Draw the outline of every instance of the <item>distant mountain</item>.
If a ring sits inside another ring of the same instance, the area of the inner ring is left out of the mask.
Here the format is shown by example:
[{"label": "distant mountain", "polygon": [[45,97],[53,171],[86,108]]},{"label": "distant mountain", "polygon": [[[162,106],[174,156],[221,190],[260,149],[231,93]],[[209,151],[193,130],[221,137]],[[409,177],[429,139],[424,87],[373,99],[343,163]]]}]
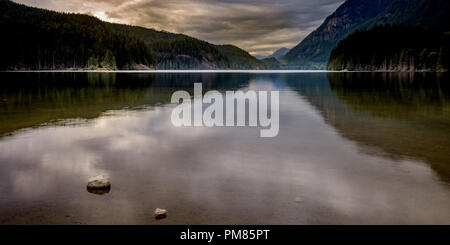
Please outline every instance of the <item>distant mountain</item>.
[{"label": "distant mountain", "polygon": [[273,53],[271,55],[265,56],[258,55],[254,56],[256,58],[260,60],[262,60],[268,58],[273,58],[277,59],[287,54],[290,50],[290,49],[284,47],[277,50]]},{"label": "distant mountain", "polygon": [[140,27],[108,23],[91,16],[79,14],[68,14],[31,7],[5,0],[0,0],[0,25],[3,35],[0,41],[0,50],[2,54],[0,58],[0,69],[38,69],[106,69],[110,70],[119,69],[243,69],[265,69],[264,63],[249,55],[246,51],[230,45],[216,45],[181,34],[177,34]]},{"label": "distant mountain", "polygon": [[310,34],[299,44],[288,52],[283,58],[284,63],[290,68],[320,69],[324,69],[332,49],[336,46],[339,41],[358,28],[362,24],[377,16],[381,13],[391,4],[396,0],[347,0],[332,14],[326,18],[324,22],[314,31]]}]

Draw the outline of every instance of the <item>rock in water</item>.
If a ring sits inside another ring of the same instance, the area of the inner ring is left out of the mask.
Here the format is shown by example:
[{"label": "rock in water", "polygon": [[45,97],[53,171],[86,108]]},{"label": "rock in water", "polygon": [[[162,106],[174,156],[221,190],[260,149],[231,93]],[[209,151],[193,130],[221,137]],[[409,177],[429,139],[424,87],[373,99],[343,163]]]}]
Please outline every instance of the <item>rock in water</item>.
[{"label": "rock in water", "polygon": [[109,177],[105,175],[98,175],[98,176],[90,178],[87,186],[88,191],[91,190],[109,190],[111,187],[110,180],[109,182]]},{"label": "rock in water", "polygon": [[156,208],[156,209],[154,214],[156,219],[162,219],[167,217],[168,211],[164,209]]}]

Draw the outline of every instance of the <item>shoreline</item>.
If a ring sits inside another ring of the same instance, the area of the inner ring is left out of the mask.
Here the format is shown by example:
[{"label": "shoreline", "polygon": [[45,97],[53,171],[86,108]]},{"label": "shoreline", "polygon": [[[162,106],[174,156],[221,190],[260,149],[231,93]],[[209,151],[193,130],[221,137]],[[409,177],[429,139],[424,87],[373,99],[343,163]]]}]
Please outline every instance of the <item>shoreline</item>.
[{"label": "shoreline", "polygon": [[353,71],[343,70],[339,71],[329,70],[5,70],[0,72],[11,73],[445,73],[449,71],[388,71],[381,70],[377,71]]}]

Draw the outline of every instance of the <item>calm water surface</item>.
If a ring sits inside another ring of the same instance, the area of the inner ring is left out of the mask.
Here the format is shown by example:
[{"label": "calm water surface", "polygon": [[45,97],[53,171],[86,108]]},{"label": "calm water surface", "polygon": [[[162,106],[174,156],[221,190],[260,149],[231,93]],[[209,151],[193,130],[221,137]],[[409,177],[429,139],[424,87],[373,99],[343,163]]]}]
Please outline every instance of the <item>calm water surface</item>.
[{"label": "calm water surface", "polygon": [[[156,74],[138,73],[0,73],[0,224],[450,224],[450,81],[447,74],[406,73],[329,73],[265,74],[235,73]],[[250,127],[176,128],[170,122],[172,106],[170,99],[173,92],[181,89],[193,92],[193,82],[203,82],[203,90],[280,90],[280,132],[276,138],[259,138],[259,129]],[[98,195],[86,192],[87,179],[98,174],[109,174],[113,188],[108,194]],[[168,209],[168,218],[156,221],[152,216],[156,207]],[[295,202],[299,196],[304,202]]]}]

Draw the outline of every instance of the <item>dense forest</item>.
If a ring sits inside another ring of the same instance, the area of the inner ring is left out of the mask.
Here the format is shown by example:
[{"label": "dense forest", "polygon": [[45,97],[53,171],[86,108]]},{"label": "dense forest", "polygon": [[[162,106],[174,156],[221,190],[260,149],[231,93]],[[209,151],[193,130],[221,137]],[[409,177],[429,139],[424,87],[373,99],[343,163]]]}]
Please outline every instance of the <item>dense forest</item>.
[{"label": "dense forest", "polygon": [[154,42],[150,44],[151,49],[155,52],[157,59],[157,69],[208,69],[229,68],[229,62],[227,58],[219,52],[215,46],[206,42],[201,41],[186,37],[184,38],[169,40],[162,40]]},{"label": "dense forest", "polygon": [[65,69],[69,68],[102,69],[131,69],[137,64],[148,66],[153,66],[155,62],[152,52],[144,42],[136,37],[119,34],[115,32],[103,22],[93,17],[77,14],[66,14],[29,7],[4,0],[0,0],[0,27],[3,34],[0,40],[1,57],[0,62],[0,69]]},{"label": "dense forest", "polygon": [[231,45],[216,45],[181,34],[177,34],[140,27],[103,22],[95,17],[79,14],[70,14],[30,7],[12,2],[8,0],[0,0],[0,27],[3,33],[2,39],[0,39],[0,50],[2,54],[0,61],[0,70],[35,70],[58,69],[103,69],[107,70],[126,69],[265,69],[264,63],[258,60],[243,50]]},{"label": "dense forest", "polygon": [[176,34],[163,31],[157,31],[152,29],[141,27],[108,23],[117,32],[129,36],[136,36],[145,42],[154,53],[156,60],[156,69],[224,69],[231,68],[231,62],[224,55],[220,53],[216,45],[181,34]]},{"label": "dense forest", "polygon": [[332,51],[327,65],[327,69],[332,70],[373,70],[408,71],[444,71],[449,69],[450,33],[433,29],[426,30],[419,27],[396,25],[397,26],[386,25],[375,27],[369,30],[357,31],[340,42]]},{"label": "dense forest", "polygon": [[335,12],[328,16],[320,26],[306,37],[300,44],[293,48],[283,57],[280,60],[286,68],[293,69],[325,69],[332,50],[337,46],[339,42],[351,34],[358,30],[368,30],[377,26],[388,25],[400,25],[417,26],[428,29],[437,29],[445,31],[450,31],[450,1],[446,0],[346,0],[343,4],[338,7]]},{"label": "dense forest", "polygon": [[271,58],[266,58],[261,60],[264,64],[267,70],[268,69],[273,69],[271,70],[281,69],[282,65],[281,64],[275,57],[269,57]]},{"label": "dense forest", "polygon": [[218,49],[230,62],[230,68],[233,69],[265,69],[265,67],[264,63],[252,56],[247,52],[233,45],[217,45]]},{"label": "dense forest", "polygon": [[114,30],[122,34],[136,36],[145,41],[153,51],[157,62],[157,69],[265,69],[264,63],[260,61],[243,50],[233,45],[216,45],[194,38],[181,34],[177,34],[140,27],[126,25],[110,24]]}]

